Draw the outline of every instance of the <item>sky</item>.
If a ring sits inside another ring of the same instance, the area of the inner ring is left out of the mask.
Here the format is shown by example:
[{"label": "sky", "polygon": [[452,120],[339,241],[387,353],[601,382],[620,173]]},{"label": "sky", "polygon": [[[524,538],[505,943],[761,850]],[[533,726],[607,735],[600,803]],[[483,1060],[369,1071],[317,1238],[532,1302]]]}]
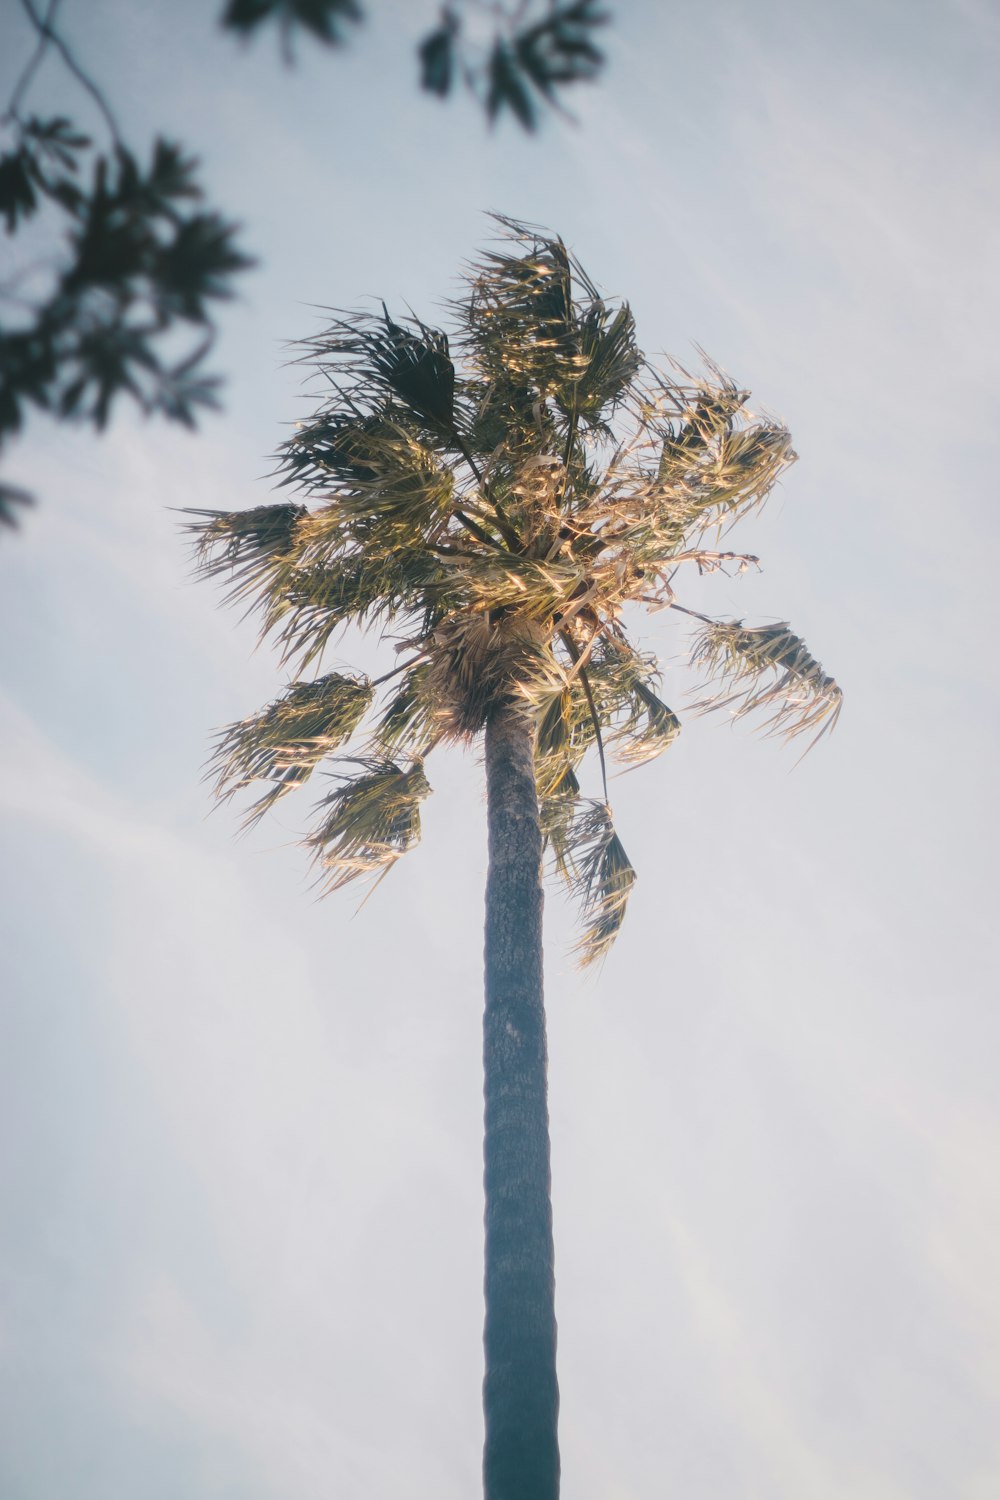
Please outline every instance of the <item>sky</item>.
[{"label": "sky", "polygon": [[[611,784],[617,824],[640,877],[620,942],[597,974],[572,967],[573,919],[554,888],[547,899],[546,961],[564,1493],[576,1500],[993,1500],[1000,1491],[1000,1206],[995,915],[997,713],[996,626],[1000,18],[988,0],[777,0],[615,4],[606,77],[534,139],[484,125],[471,103],[419,97],[411,54],[435,7],[371,0],[369,23],[344,55],[303,46],[289,71],[263,36],[247,51],[214,32],[202,5],[65,0],[62,22],[137,142],[164,129],[199,150],[210,189],[260,261],[220,320],[226,408],[193,437],[124,416],[103,439],[37,420],[8,455],[8,475],[40,496],[17,537],[0,536],[0,803],[4,853],[0,907],[0,1491],[7,1500],[467,1499],[480,1488],[482,1275],[481,931],[486,849],[481,761],[475,751],[434,753],[423,839],[359,912],[351,893],[315,901],[291,801],[245,840],[200,779],[212,731],[268,702],[285,680],[273,656],[192,572],[175,507],[237,509],[269,500],[268,457],[311,400],[286,345],[318,328],[316,306],[385,301],[433,322],[497,210],[553,227],[608,294],[630,298],[644,350],[696,364],[701,348],[791,429],[800,462],[732,543],[762,556],[761,575],[688,580],[683,602],[731,618],[790,621],[846,692],[839,728],[807,757],[720,717],[692,717],[684,632],[661,614],[636,623],[686,727],[666,757]],[[1,17],[0,96],[25,57],[27,30],[12,6]],[[33,100],[86,114],[52,61]],[[370,666],[376,644],[346,638],[337,659]]]}]

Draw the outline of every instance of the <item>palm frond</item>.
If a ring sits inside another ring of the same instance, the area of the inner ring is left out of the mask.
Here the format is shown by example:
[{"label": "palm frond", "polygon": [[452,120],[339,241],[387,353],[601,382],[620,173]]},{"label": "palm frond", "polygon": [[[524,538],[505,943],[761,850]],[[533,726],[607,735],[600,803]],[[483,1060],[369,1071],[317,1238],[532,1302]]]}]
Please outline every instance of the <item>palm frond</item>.
[{"label": "palm frond", "polygon": [[435,428],[450,431],[454,429],[456,373],[446,334],[412,318],[404,324],[393,321],[383,303],[383,318],[362,312],[340,316],[321,333],[302,341],[305,361],[353,378],[352,397],[357,405],[378,404],[386,398],[399,402],[405,411]]},{"label": "palm frond", "polygon": [[542,800],[557,794],[575,779],[574,771],[595,739],[594,725],[580,678],[570,680],[540,681],[536,687],[521,690],[531,703],[536,716],[535,769],[539,795]]},{"label": "palm frond", "polygon": [[271,785],[243,816],[244,827],[251,827],[287,792],[303,784],[320,761],[340,748],[352,736],[374,699],[374,689],[369,680],[332,673],[313,681],[296,682],[281,696],[257,714],[230,725],[219,733],[209,764],[209,774],[215,778],[215,796],[225,801],[254,782],[269,781]]},{"label": "palm frond", "polygon": [[617,727],[615,734],[615,752],[620,760],[633,767],[644,764],[660,755],[673,744],[682,729],[680,719],[644,681],[636,681],[629,695],[632,701],[631,709],[625,722]]},{"label": "palm frond", "polygon": [[332,637],[351,621],[364,629],[377,624],[386,625],[397,618],[424,609],[437,590],[448,586],[442,565],[428,552],[418,549],[385,550],[374,542],[368,549],[360,547],[340,557],[299,567],[279,575],[263,602],[263,634],[272,636],[280,647],[282,661],[295,661],[302,672],[321,657]]},{"label": "palm frond", "polygon": [[435,732],[431,722],[433,707],[427,685],[429,663],[424,659],[408,671],[394,690],[375,727],[373,738],[377,746],[391,755],[402,752],[416,754],[432,739]]},{"label": "palm frond", "polygon": [[384,307],[384,330],[374,331],[369,335],[367,353],[387,386],[408,409],[443,428],[451,429],[454,425],[455,368],[450,356],[447,335],[416,320],[408,328],[394,322]]},{"label": "palm frond", "polygon": [[583,421],[594,424],[607,422],[626,395],[644,364],[643,357],[636,344],[635,321],[628,304],[624,302],[614,313],[604,299],[597,299],[586,309],[579,321],[580,371],[573,385],[572,410]]},{"label": "palm frond", "polygon": [[336,890],[356,879],[384,875],[395,861],[420,839],[420,804],[431,790],[420,761],[406,769],[390,759],[366,758],[355,760],[359,772],[339,776],[341,784],[318,804],[322,820],[305,841],[320,871],[319,880],[322,895]]},{"label": "palm frond", "polygon": [[562,240],[539,229],[499,215],[493,215],[519,253],[489,252],[470,269],[470,299],[457,307],[466,325],[466,339],[480,374],[501,392],[527,391],[535,399],[553,397],[570,422],[570,441],[577,420],[602,430],[644,365],[636,345],[634,320],[627,304],[614,308],[602,298],[578,261],[569,254]]},{"label": "palm frond", "polygon": [[[790,739],[816,730],[808,749],[837,724],[842,705],[842,691],[786,623],[759,627],[745,627],[738,621],[709,623],[699,634],[692,653],[692,665],[706,668],[709,681],[717,679],[725,696],[705,699],[693,705],[697,712],[730,707],[736,719],[760,709],[768,712],[764,730]],[[725,685],[736,689],[726,694]]]},{"label": "palm frond", "polygon": [[345,411],[335,410],[323,413],[312,422],[296,424],[296,431],[282,446],[278,455],[281,486],[293,485],[307,491],[329,488],[332,482],[356,483],[374,479],[379,471],[374,462],[387,427],[386,413],[361,414],[349,409]]},{"label": "palm frond", "polygon": [[298,529],[309,513],[305,506],[284,502],[232,512],[189,509],[183,513],[200,519],[184,523],[184,529],[193,535],[196,575],[203,578],[226,577],[233,583],[230,598],[239,598],[256,589],[270,578],[274,570],[294,549]]},{"label": "palm frond", "polygon": [[510,385],[527,385],[543,396],[555,392],[571,371],[578,375],[584,367],[575,335],[572,264],[562,240],[497,216],[508,237],[522,249],[520,255],[489,251],[470,270],[470,299],[457,307],[466,324],[467,339],[479,372],[487,379]]},{"label": "palm frond", "polygon": [[577,805],[574,817],[563,837],[560,861],[571,893],[580,903],[585,930],[575,948],[582,968],[605,957],[616,939],[624,920],[629,896],[636,879],[636,873],[614,828],[609,807],[603,802],[582,799]]},{"label": "palm frond", "polygon": [[547,786],[544,792],[539,786],[539,801],[541,825],[544,843],[552,851],[553,863],[556,872],[565,882],[569,880],[567,857],[569,835],[579,803],[580,785],[575,773],[569,766],[563,765],[558,779]]}]

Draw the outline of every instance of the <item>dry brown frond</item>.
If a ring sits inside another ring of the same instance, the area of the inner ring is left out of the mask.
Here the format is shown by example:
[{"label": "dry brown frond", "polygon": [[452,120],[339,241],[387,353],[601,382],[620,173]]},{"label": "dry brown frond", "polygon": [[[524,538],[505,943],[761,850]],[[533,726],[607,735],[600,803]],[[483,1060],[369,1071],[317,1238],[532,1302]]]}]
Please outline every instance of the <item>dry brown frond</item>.
[{"label": "dry brown frond", "polygon": [[524,685],[550,671],[547,632],[534,621],[519,614],[507,614],[494,621],[485,610],[449,616],[435,631],[428,648],[429,659],[422,686],[431,707],[430,713],[440,732],[449,738],[469,738],[481,730],[490,712],[515,696],[523,696]]}]

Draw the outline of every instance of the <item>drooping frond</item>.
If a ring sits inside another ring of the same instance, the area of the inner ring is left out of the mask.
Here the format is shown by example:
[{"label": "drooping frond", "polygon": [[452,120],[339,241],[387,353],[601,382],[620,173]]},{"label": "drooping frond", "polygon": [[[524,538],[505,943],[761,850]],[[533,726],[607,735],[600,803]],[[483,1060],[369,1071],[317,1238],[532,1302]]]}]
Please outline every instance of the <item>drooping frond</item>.
[{"label": "drooping frond", "polygon": [[619,758],[632,767],[644,764],[660,755],[673,744],[681,729],[680,719],[644,681],[637,681],[632,689],[630,710],[627,720],[616,729],[615,748]]},{"label": "drooping frond", "polygon": [[629,896],[636,879],[636,873],[614,828],[609,807],[605,803],[586,799],[577,801],[571,823],[563,831],[557,862],[571,893],[580,903],[585,928],[575,950],[583,967],[603,958],[611,948],[624,920]]},{"label": "drooping frond", "polygon": [[266,602],[262,633],[272,635],[282,650],[282,661],[294,660],[303,671],[316,661],[337,631],[349,622],[363,627],[375,624],[385,625],[414,608],[414,594],[428,601],[442,584],[442,570],[432,555],[418,549],[391,549],[387,551],[374,544],[369,550],[357,549],[344,556],[298,568],[280,577]]},{"label": "drooping frond", "polygon": [[372,738],[379,749],[393,755],[403,753],[422,757],[436,732],[432,724],[433,702],[427,684],[429,661],[425,658],[407,671],[394,689],[379,718]]},{"label": "drooping frond", "polygon": [[[725,696],[703,700],[693,706],[698,711],[730,707],[734,717],[742,717],[756,710],[767,710],[766,731],[790,739],[816,730],[810,746],[836,725],[842,707],[842,691],[786,623],[759,627],[744,627],[741,622],[716,622],[706,625],[700,633],[692,653],[692,664],[706,668],[708,678],[718,680]],[[736,689],[726,694],[726,686]]]},{"label": "drooping frond", "polygon": [[320,822],[305,841],[320,872],[319,882],[322,894],[336,890],[356,879],[384,875],[395,861],[420,839],[420,803],[431,791],[421,761],[406,769],[393,761],[368,758],[356,760],[359,772],[339,776],[340,784],[319,804]]},{"label": "drooping frond", "polygon": [[581,672],[574,674],[563,670],[560,675],[538,680],[536,684],[526,686],[521,690],[534,709],[536,724],[535,769],[539,795],[543,799],[563,790],[575,780],[575,773],[588,750],[596,744],[598,733],[609,725],[609,717],[602,714]]},{"label": "drooping frond", "polygon": [[298,681],[262,711],[220,731],[209,765],[209,774],[215,778],[215,796],[224,801],[255,782],[266,781],[270,786],[243,817],[244,827],[252,826],[287,792],[303,784],[320,761],[340,748],[352,736],[373,700],[374,690],[369,680],[332,673],[313,681]]}]

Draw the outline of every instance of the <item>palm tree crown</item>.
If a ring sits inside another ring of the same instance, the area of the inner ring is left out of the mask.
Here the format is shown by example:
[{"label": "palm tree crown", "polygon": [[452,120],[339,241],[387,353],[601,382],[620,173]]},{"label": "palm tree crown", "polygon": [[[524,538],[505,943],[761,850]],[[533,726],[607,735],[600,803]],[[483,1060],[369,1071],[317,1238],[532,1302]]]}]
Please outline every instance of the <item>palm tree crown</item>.
[{"label": "palm tree crown", "polygon": [[[748,413],[747,394],[711,367],[707,380],[657,369],[638,350],[630,307],[608,303],[557,236],[501,217],[499,244],[467,269],[451,336],[412,317],[397,322],[386,311],[338,316],[303,348],[333,392],[279,452],[279,480],[302,498],[238,512],[197,512],[193,522],[201,572],[228,579],[231,599],[259,610],[264,634],[277,642],[293,680],[272,704],[219,734],[212,762],[220,797],[258,786],[245,818],[250,824],[333,755],[335,778],[307,838],[327,890],[382,873],[419,838],[426,756],[442,739],[475,737],[500,703],[520,702],[534,722],[535,769],[543,830],[556,870],[581,899],[584,927],[578,950],[584,962],[603,956],[619,931],[635,874],[610,819],[605,776],[606,754],[632,766],[665,751],[681,729],[677,714],[660,699],[657,662],[631,645],[622,616],[627,604],[681,610],[674,583],[680,569],[744,571],[756,558],[716,549],[720,531],[763,502],[794,455],[786,428]],[[815,738],[835,724],[841,691],[786,625],[752,627],[683,610],[698,626],[692,653],[714,691],[694,708],[725,706],[738,715],[762,710],[772,731]],[[350,623],[376,628],[404,658],[381,678],[316,671],[327,642]],[[585,798],[576,772],[590,748],[597,750],[603,795]]]}]

